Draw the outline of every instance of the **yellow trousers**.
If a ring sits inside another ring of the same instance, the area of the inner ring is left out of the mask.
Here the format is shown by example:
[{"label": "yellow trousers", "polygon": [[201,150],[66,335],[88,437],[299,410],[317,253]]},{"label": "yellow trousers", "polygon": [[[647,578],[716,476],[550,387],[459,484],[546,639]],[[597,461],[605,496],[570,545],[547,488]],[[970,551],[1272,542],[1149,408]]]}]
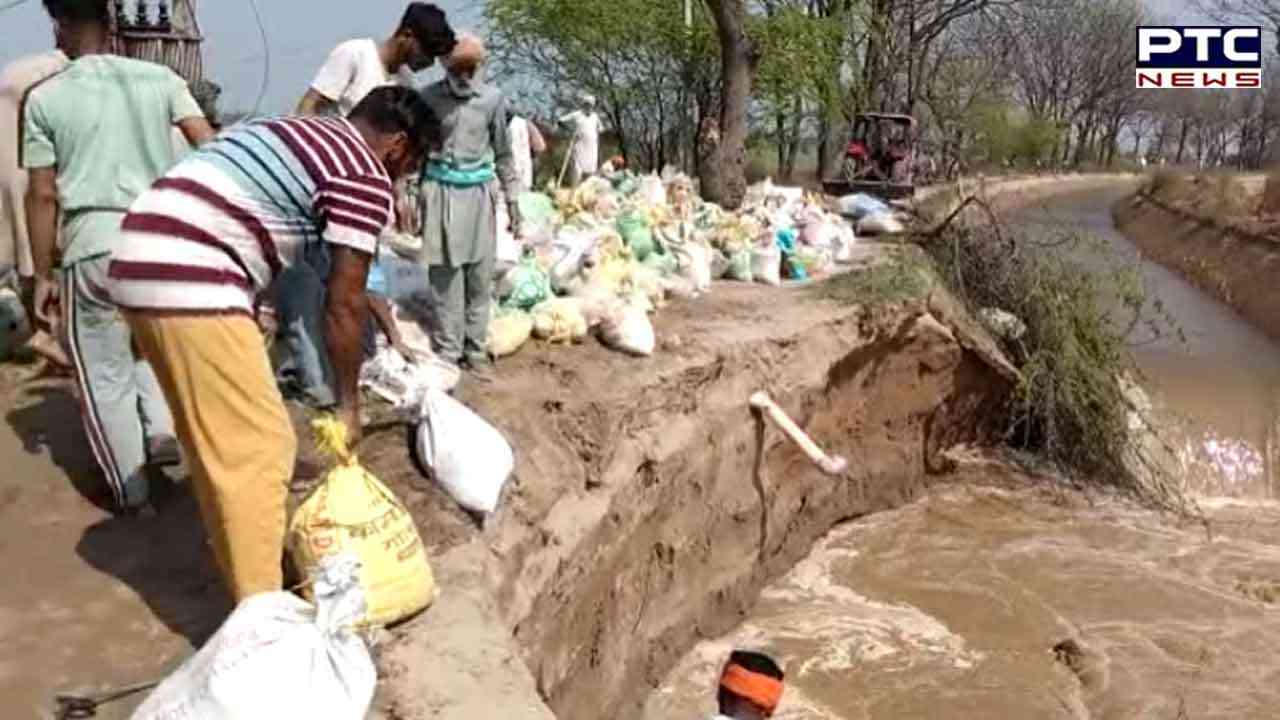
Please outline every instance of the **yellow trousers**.
[{"label": "yellow trousers", "polygon": [[253,594],[281,590],[288,485],[294,469],[297,441],[271,369],[261,331],[249,317],[237,315],[207,315],[189,316],[130,311],[128,321],[141,354],[151,363],[173,415],[176,432],[190,468],[192,486],[221,573],[237,603]]}]

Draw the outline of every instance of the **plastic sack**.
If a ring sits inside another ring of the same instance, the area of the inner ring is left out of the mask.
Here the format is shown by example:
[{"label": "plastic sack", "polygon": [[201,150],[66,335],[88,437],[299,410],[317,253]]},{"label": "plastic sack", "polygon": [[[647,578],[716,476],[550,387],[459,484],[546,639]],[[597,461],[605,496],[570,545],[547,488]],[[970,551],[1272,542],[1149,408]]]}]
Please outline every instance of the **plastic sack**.
[{"label": "plastic sack", "polygon": [[337,554],[351,554],[360,561],[359,582],[368,610],[358,622],[364,626],[386,625],[406,618],[426,608],[436,596],[436,586],[418,530],[408,511],[389,489],[362,467],[347,445],[347,428],[332,416],[313,421],[317,443],[336,463],[324,480],[301,505],[290,522],[287,542],[294,565],[307,576],[313,575],[324,559]]},{"label": "plastic sack", "polygon": [[840,214],[849,217],[859,220],[865,217],[892,212],[892,208],[883,201],[875,197],[862,193],[857,193],[839,198],[837,204]]},{"label": "plastic sack", "polygon": [[727,255],[723,252],[719,250],[712,250],[710,254],[710,266],[712,279],[716,280],[724,278],[727,274],[730,267],[730,261]]},{"label": "plastic sack", "polygon": [[438,390],[432,390],[425,396],[416,433],[418,458],[445,490],[460,506],[474,512],[492,513],[497,507],[503,488],[514,468],[514,458],[511,446],[497,429],[457,400]]},{"label": "plastic sack", "polygon": [[598,241],[591,231],[570,229],[566,228],[561,230],[550,247],[551,251],[549,273],[552,289],[563,291],[571,280],[580,273],[589,253]]},{"label": "plastic sack", "polygon": [[411,362],[393,348],[383,346],[374,357],[363,364],[360,373],[360,388],[369,390],[398,409],[418,407],[428,388],[434,387],[448,392],[456,387],[460,379],[460,370],[455,366],[433,356],[415,358],[416,362]]},{"label": "plastic sack", "polygon": [[527,257],[507,273],[500,284],[499,295],[504,298],[504,307],[528,310],[551,296],[552,290],[549,277],[538,265],[534,257]]},{"label": "plastic sack", "polygon": [[423,246],[423,240],[420,234],[398,233],[392,233],[387,236],[385,241],[395,254],[407,259],[416,259],[422,254]]},{"label": "plastic sack", "polygon": [[833,251],[834,260],[839,263],[847,263],[852,262],[857,241],[856,235],[852,226],[844,222],[840,222],[836,227],[836,245]]},{"label": "plastic sack", "polygon": [[775,242],[764,246],[753,248],[751,255],[751,272],[753,279],[757,282],[776,287],[782,285],[781,270],[783,251]]},{"label": "plastic sack", "polygon": [[656,175],[647,175],[640,180],[639,188],[637,193],[640,201],[649,206],[656,206],[665,204],[667,201],[667,190],[662,178]]},{"label": "plastic sack", "polygon": [[604,318],[613,313],[621,306],[622,302],[615,292],[603,284],[586,284],[574,290],[573,297],[579,301],[580,310],[588,327],[594,327],[600,324]]},{"label": "plastic sack", "polygon": [[163,681],[131,716],[133,720],[242,720],[246,718],[331,718],[335,720],[364,720],[372,703],[377,681],[376,667],[365,644],[352,628],[366,611],[357,576],[361,568],[349,553],[325,557],[313,576],[316,607],[288,592],[263,593],[244,599],[204,646]]},{"label": "plastic sack", "polygon": [[905,226],[892,212],[864,217],[857,225],[857,234],[870,236],[902,234],[905,230]]},{"label": "plastic sack", "polygon": [[517,205],[523,225],[530,227],[536,227],[553,224],[555,219],[556,212],[554,203],[550,197],[542,193],[526,192],[519,195],[517,199]]},{"label": "plastic sack", "polygon": [[656,345],[656,336],[650,319],[644,308],[633,305],[629,305],[621,308],[603,320],[600,326],[600,339],[604,344],[613,349],[636,356],[649,356],[654,352]]},{"label": "plastic sack", "polygon": [[727,256],[728,266],[724,276],[727,279],[750,283],[754,281],[753,262],[754,253],[750,247],[745,247],[732,252]]},{"label": "plastic sack", "polygon": [[675,249],[675,253],[680,261],[680,273],[682,277],[689,281],[697,292],[705,292],[710,289],[712,280],[711,255],[711,248],[697,243],[690,243]]},{"label": "plastic sack", "polygon": [[533,329],[533,319],[528,313],[517,310],[505,310],[495,314],[490,320],[487,339],[488,351],[496,358],[503,358],[514,354],[530,339]]},{"label": "plastic sack", "polygon": [[637,261],[643,261],[653,253],[655,249],[654,239],[648,220],[643,214],[636,212],[631,212],[620,216],[616,224],[617,229],[626,245],[630,247],[633,255]]},{"label": "plastic sack", "polygon": [[673,253],[667,252],[654,252],[647,257],[642,263],[645,267],[651,268],[658,272],[664,276],[675,274],[679,269],[679,262],[677,258]]},{"label": "plastic sack", "polygon": [[574,298],[553,298],[535,307],[531,313],[533,320],[533,335],[539,339],[554,343],[570,343],[582,340],[586,336],[588,328],[582,311],[581,302]]}]

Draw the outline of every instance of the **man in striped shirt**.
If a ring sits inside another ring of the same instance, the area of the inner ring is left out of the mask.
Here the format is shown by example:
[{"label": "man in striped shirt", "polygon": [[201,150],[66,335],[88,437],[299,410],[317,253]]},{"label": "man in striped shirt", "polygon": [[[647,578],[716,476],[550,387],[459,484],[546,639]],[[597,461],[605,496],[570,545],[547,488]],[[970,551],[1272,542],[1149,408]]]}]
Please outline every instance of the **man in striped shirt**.
[{"label": "man in striped shirt", "polygon": [[135,202],[123,223],[124,236],[110,265],[112,298],[125,312],[143,356],[151,362],[175,417],[178,436],[191,465],[192,483],[221,570],[236,600],[280,588],[287,487],[294,469],[296,442],[254,315],[257,300],[285,269],[312,253],[328,251],[325,339],[337,382],[339,415],[357,442],[360,434],[357,382],[366,309],[365,282],[379,237],[391,220],[393,179],[417,169],[427,148],[439,142],[439,121],[413,90],[386,86],[372,91],[346,118],[303,118],[260,121],[228,131],[181,162]]}]

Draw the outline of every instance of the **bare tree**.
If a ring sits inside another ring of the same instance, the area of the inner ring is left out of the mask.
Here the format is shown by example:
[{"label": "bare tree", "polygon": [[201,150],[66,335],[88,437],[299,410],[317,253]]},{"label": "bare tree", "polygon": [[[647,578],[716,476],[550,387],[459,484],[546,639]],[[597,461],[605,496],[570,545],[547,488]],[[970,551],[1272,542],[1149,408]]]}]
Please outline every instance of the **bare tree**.
[{"label": "bare tree", "polygon": [[721,53],[721,103],[718,141],[714,147],[712,160],[701,168],[703,196],[728,208],[737,208],[743,201],[746,191],[746,143],[749,133],[748,110],[752,89],[752,76],[757,57],[747,33],[747,12],[745,0],[705,0],[716,27]]}]

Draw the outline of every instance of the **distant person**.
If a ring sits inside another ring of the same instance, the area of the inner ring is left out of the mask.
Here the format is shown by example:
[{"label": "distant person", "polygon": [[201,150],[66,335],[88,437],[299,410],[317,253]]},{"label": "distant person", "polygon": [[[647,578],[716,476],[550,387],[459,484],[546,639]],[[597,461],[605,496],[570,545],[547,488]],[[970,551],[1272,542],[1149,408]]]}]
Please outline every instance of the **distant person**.
[{"label": "distant person", "polygon": [[517,192],[522,193],[533,190],[536,161],[546,150],[546,142],[536,125],[526,114],[511,106],[511,111],[508,130],[517,183]]},{"label": "distant person", "polygon": [[568,180],[569,186],[576,186],[584,179],[596,173],[599,165],[599,144],[603,125],[601,117],[596,111],[596,99],[591,94],[584,94],[580,99],[578,109],[564,116],[560,122],[572,131]]},{"label": "distant person", "polygon": [[740,650],[732,652],[722,672],[718,690],[719,713],[715,720],[764,720],[773,716],[779,706],[784,690],[784,673],[774,660],[761,653]]},{"label": "distant person", "polygon": [[443,360],[464,367],[476,381],[487,382],[493,379],[487,343],[493,277],[497,246],[497,202],[505,202],[514,234],[519,235],[520,222],[516,176],[509,137],[506,99],[500,90],[484,82],[483,73],[487,52],[482,41],[474,35],[463,35],[444,63],[446,74],[442,80],[425,88],[421,94],[443,125],[443,144],[429,155],[423,174],[423,264],[427,265],[431,304],[436,320],[431,329],[433,349]]},{"label": "distant person", "polygon": [[[109,266],[121,240],[121,222],[131,203],[176,161],[170,129],[177,124],[192,145],[200,145],[214,134],[183,79],[165,66],[110,54],[110,3],[106,0],[43,0],[54,25],[58,46],[71,61],[67,68],[31,90],[24,106],[22,161],[30,176],[25,203],[34,271],[34,308],[36,320],[50,326],[50,311],[60,307],[62,340],[74,364],[86,433],[97,462],[103,470],[119,510],[129,514],[152,514],[145,466],[176,464],[179,459],[172,418],[150,365],[135,358],[130,328],[104,293]],[[54,278],[55,248],[61,249],[61,287]],[[57,248],[61,220],[62,244]]]},{"label": "distant person", "polygon": [[381,42],[369,38],[353,39],[338,45],[331,53],[295,110],[299,115],[336,114],[346,116],[374,88],[392,84],[412,85],[411,73],[417,73],[431,66],[437,58],[448,55],[456,39],[443,11],[432,3],[414,2],[409,4],[394,35]]},{"label": "distant person", "polygon": [[[28,173],[19,164],[20,148],[21,106],[30,88],[67,67],[68,59],[59,49],[20,58],[0,69],[0,285],[6,277],[14,279],[14,289],[21,297],[26,316],[33,324],[35,316],[32,300],[34,270],[26,224],[25,195],[28,184]],[[31,348],[62,368],[68,368],[71,362],[49,334],[41,330],[28,342]]]},{"label": "distant person", "polygon": [[419,167],[424,148],[438,140],[438,122],[412,89],[381,87],[368,94],[347,118],[290,118],[255,121],[235,127],[185,159],[135,201],[123,223],[124,234],[110,265],[110,294],[124,313],[142,355],[152,363],[175,415],[179,437],[191,468],[191,484],[222,575],[236,602],[258,593],[281,590],[287,495],[295,464],[296,437],[273,376],[263,336],[253,316],[258,298],[313,245],[327,245],[333,266],[327,277],[324,347],[337,379],[339,419],[346,423],[353,448],[362,436],[358,374],[362,357],[369,269],[383,231],[391,223],[393,180]]}]

